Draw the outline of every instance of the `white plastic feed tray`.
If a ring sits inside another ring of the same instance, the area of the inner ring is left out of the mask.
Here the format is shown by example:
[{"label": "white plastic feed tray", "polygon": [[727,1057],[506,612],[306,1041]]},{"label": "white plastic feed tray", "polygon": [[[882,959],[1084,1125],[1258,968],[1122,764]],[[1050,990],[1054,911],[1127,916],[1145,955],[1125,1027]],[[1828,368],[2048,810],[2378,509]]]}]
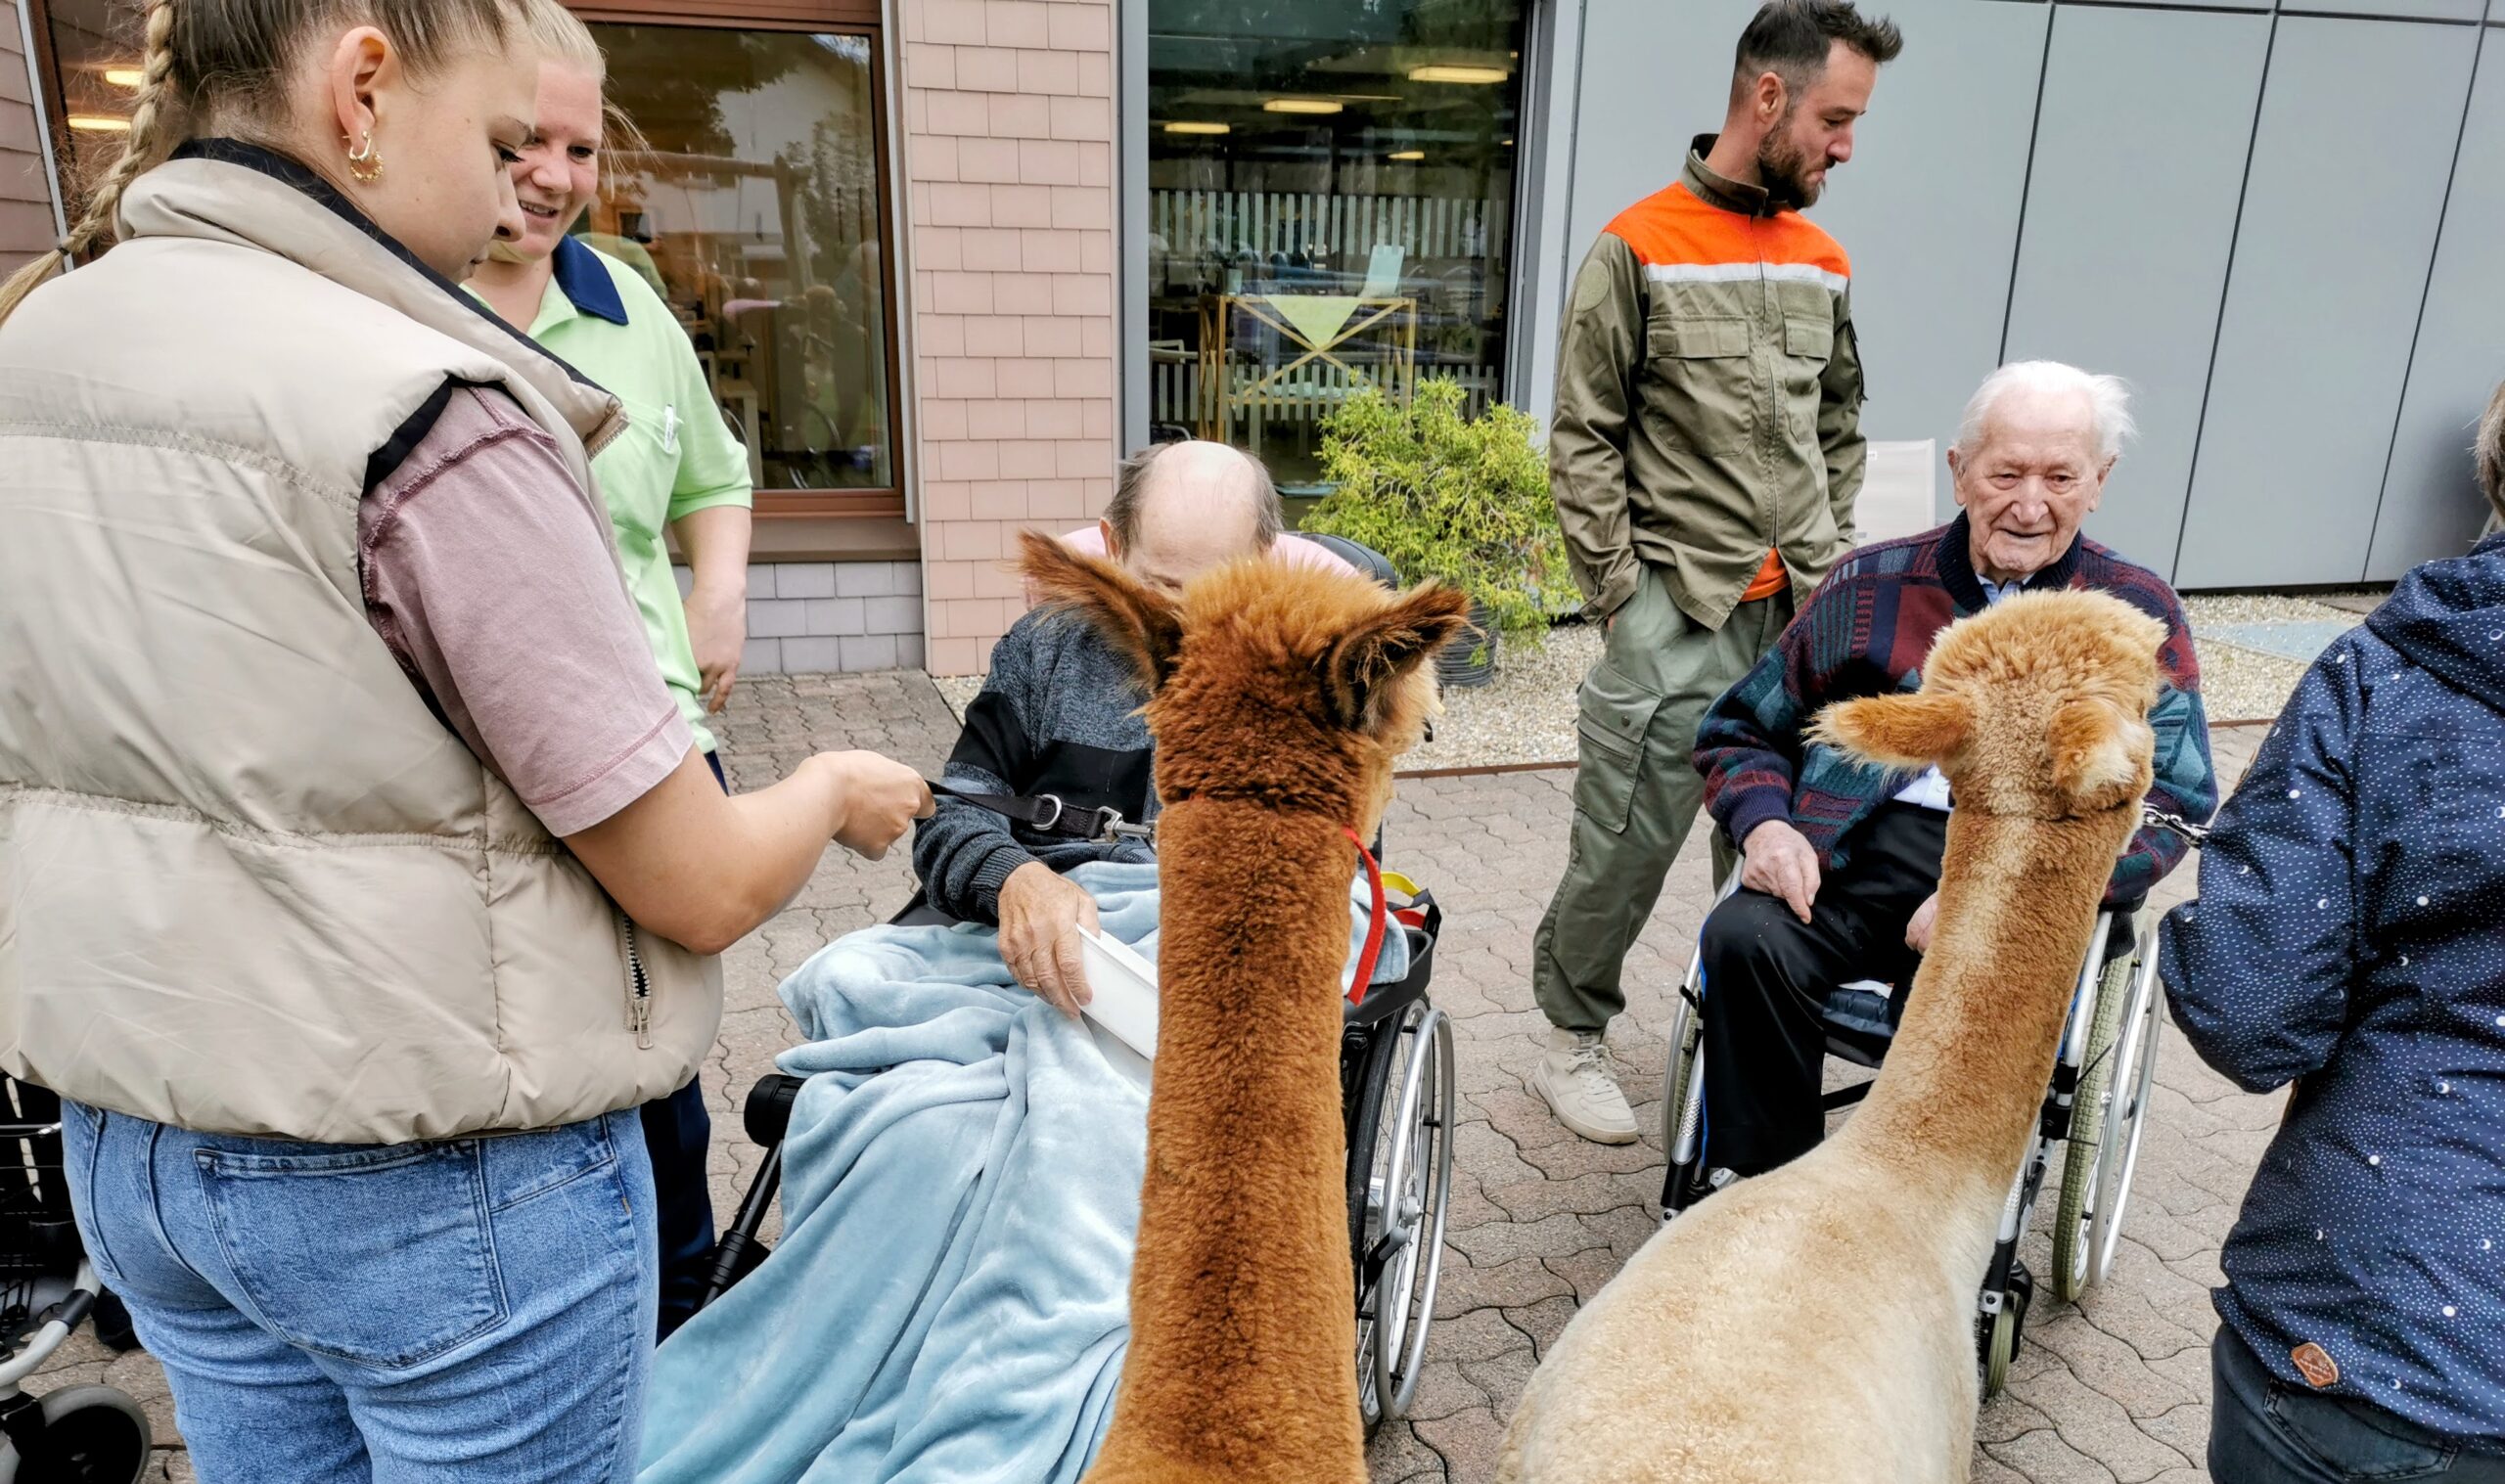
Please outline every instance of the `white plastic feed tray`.
[{"label": "white plastic feed tray", "polygon": [[1083,967],[1093,997],[1083,1011],[1112,1060],[1144,1081],[1156,1053],[1158,1030],[1157,967],[1123,944],[1081,928]]}]

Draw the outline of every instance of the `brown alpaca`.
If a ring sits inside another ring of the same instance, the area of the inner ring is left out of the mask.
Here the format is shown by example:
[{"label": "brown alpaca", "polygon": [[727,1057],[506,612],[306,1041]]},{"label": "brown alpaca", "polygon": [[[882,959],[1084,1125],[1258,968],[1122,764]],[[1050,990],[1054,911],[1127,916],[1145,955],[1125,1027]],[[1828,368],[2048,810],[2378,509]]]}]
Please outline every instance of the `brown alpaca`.
[{"label": "brown alpaca", "polygon": [[1087,1484],[1363,1484],[1364,1447],[1354,1368],[1355,1336],[1338,1064],[1355,832],[1369,838],[1389,796],[1392,761],[1417,741],[1434,699],[1422,662],[1463,627],[1466,599],[1429,587],[1395,598],[1362,578],[1264,562],[1239,563],[1193,582],[1178,601],[1149,590],[1116,567],[1032,534],[1025,539],[1023,570],[1041,596],[1080,611],[1131,658],[1154,695],[1144,713],[1156,742],[1161,895],[1160,1025],[1131,1301],[1131,1341],[1110,1428]]},{"label": "brown alpaca", "polygon": [[1972,1315],[1999,1220],[2043,1093],[2100,896],[2149,784],[2161,624],[2105,594],[2065,592],[2015,598],[1949,628],[1931,651],[1919,693],[1846,701],[1822,713],[1815,736],[1892,769],[1939,764],[1954,787],[1935,937],[1882,1073],[1864,1104],[1837,1136],[1792,1164],[1709,1197],[1656,1235],[1568,1327],[1527,1387],[1499,1454],[1498,1484],[1882,1484],[1966,1480],[1979,1395]]}]

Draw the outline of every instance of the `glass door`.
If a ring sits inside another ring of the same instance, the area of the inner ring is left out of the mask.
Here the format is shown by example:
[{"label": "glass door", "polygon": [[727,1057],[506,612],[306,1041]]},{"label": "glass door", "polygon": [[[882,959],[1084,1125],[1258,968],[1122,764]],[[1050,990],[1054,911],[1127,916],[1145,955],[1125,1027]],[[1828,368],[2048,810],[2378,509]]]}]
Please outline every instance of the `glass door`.
[{"label": "glass door", "polygon": [[1405,401],[1423,377],[1460,382],[1474,411],[1502,393],[1526,0],[1148,0],[1146,283],[1126,286],[1145,317],[1152,438],[1203,437],[1233,443],[1263,458],[1294,509],[1320,494],[1318,452],[1320,420],[1361,386]]}]

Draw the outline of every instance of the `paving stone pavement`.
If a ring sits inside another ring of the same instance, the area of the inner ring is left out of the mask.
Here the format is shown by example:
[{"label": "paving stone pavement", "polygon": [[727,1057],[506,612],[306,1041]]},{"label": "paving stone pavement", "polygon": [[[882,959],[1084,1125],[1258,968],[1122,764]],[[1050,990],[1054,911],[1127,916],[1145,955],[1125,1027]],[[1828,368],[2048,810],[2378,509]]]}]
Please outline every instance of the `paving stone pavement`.
[{"label": "paving stone pavement", "polygon": [[[1461,1122],[1445,1265],[1426,1372],[1409,1418],[1382,1429],[1369,1453],[1376,1484],[1480,1484],[1492,1477],[1495,1444],[1531,1368],[1574,1312],[1655,1230],[1662,1170],[1659,1106],[1669,1004],[1711,891],[1701,831],[1680,859],[1627,968],[1630,1007],[1610,1037],[1645,1137],[1617,1148],[1586,1144],[1556,1125],[1526,1083],[1543,1024],[1528,996],[1530,938],[1563,867],[1572,773],[1551,770],[1403,781],[1386,822],[1388,863],[1432,885],[1447,910],[1433,997],[1456,1021]],[[1978,1430],[1976,1484],[2189,1484],[2207,1480],[2209,1286],[2219,1281],[2216,1253],[2279,1113],[2279,1099],[2245,1096],[2201,1065],[2168,1024],[2125,1238],[2110,1279],[2075,1309],[2042,1294],[2007,1395],[1983,1408]],[[832,851],[794,905],[727,956],[724,1028],[704,1077],[716,1127],[710,1168],[717,1210],[727,1222],[760,1153],[739,1134],[738,1101],[795,1035],[774,986],[827,940],[889,916],[912,890],[903,851],[873,864]],[[937,775],[957,727],[934,687],[916,671],[861,676],[773,676],[742,681],[718,732],[735,788],[758,787],[821,748],[872,747]],[[139,1396],[155,1417],[161,1447],[152,1477],[190,1480],[159,1372],[144,1354],[113,1358],[83,1333],[35,1386],[104,1380]],[[2244,727],[2212,735],[2221,774],[2231,787],[2262,734]],[[2024,1254],[2036,1273],[2049,1271],[2049,1193]],[[2160,890],[2161,908],[2191,894],[2188,867]]]}]

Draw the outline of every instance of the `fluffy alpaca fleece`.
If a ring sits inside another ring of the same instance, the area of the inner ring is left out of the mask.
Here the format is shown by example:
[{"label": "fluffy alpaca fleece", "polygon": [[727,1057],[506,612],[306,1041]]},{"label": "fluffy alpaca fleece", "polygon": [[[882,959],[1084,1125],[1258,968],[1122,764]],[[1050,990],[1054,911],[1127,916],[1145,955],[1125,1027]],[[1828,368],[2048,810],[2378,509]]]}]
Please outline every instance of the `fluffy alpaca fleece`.
[{"label": "fluffy alpaca fleece", "polygon": [[1156,742],[1161,887],[1160,1037],[1148,1117],[1148,1156],[1131,1293],[1131,1341],[1111,1424],[1088,1484],[1361,1484],[1366,1475],[1354,1365],[1354,1300],[1347,1243],[1344,1136],[1339,1097],[1340,977],[1349,927],[1346,890],[1356,858],[1345,829],[1370,837],[1389,795],[1393,759],[1417,741],[1434,700],[1423,661],[1464,626],[1465,598],[1429,587],[1395,598],[1363,578],[1256,562],[1204,576],[1174,600],[1041,536],[1026,537],[1022,566],[1037,592],[1085,615],[1129,655],[1154,693],[1145,714]]},{"label": "fluffy alpaca fleece", "polygon": [[1497,1484],[1936,1484],[1967,1479],[1980,1391],[1971,1317],[2003,1208],[2038,1108],[2103,887],[2150,783],[2160,624],[2102,593],[2065,592],[2016,598],[1951,626],[1932,650],[1920,692],[1839,703],[1818,719],[1819,738],[1893,769],[1939,764],[1955,788],[1935,934],[1884,1069],[1868,1099],[1838,1135],[1796,1162],[1709,1197],[1660,1232],[1570,1325],[1527,1387],[1501,1448]]}]

